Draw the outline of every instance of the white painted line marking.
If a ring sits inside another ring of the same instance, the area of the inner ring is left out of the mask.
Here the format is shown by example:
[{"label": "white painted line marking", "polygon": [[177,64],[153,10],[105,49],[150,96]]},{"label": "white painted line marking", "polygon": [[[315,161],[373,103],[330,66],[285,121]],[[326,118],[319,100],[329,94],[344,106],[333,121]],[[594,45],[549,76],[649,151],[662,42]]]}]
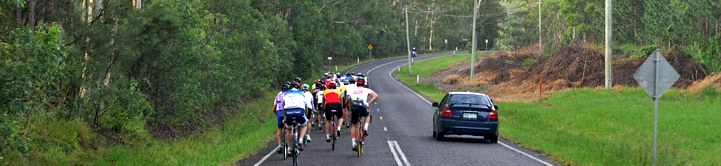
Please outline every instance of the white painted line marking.
[{"label": "white painted line marking", "polygon": [[382,116],[379,117],[381,121],[382,119],[383,121],[383,117]]},{"label": "white painted line marking", "polygon": [[279,147],[275,147],[277,148],[274,148],[266,155],[260,160],[252,166],[258,166],[264,162],[266,160],[275,152],[276,152]]},{"label": "white painted line marking", "polygon": [[380,112],[380,109],[377,109],[377,112]]},{"label": "white painted line marking", "polygon": [[[512,147],[502,142],[500,142],[498,143],[505,147],[521,154],[539,162],[543,164],[548,166],[552,166],[553,165],[549,163],[535,157],[531,155],[519,150]],[[394,81],[403,87],[407,90],[419,97],[424,101],[429,104],[431,104],[431,103],[419,94],[409,88],[403,84],[393,78],[390,72],[389,72],[388,76]],[[395,70],[396,70],[403,66],[399,66],[398,68],[394,69]],[[404,156],[403,156],[404,158],[406,157]]]},{"label": "white painted line marking", "polygon": [[394,147],[392,141],[388,140],[387,142],[388,142],[389,149],[390,149],[396,162],[398,166],[402,166],[402,164],[399,157],[398,156],[398,155],[394,149]]},{"label": "white painted line marking", "polygon": [[404,153],[401,149],[397,142],[398,141],[393,141],[393,143],[396,148],[396,151],[397,149],[402,159],[407,166],[410,166],[411,165],[407,159]]},{"label": "white painted line marking", "polygon": [[387,132],[387,128],[385,127],[382,129]]},{"label": "white painted line marking", "polygon": [[553,166],[553,165],[549,163],[535,157],[531,155],[514,148],[504,143],[499,141],[498,143],[505,147],[506,147],[517,152],[521,154],[537,161],[545,165],[549,166]]}]

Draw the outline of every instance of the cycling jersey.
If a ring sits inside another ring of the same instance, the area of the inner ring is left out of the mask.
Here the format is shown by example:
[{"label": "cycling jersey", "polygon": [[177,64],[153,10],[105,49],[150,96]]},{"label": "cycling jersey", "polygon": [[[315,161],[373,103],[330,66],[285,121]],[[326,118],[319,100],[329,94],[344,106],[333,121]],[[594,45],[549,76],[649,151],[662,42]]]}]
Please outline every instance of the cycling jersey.
[{"label": "cycling jersey", "polygon": [[283,114],[283,98],[284,92],[282,91],[280,91],[277,95],[275,99],[275,102],[276,108],[273,108],[276,110],[277,126],[278,128],[282,128],[283,126],[282,122]]},{"label": "cycling jersey", "polygon": [[324,95],[326,104],[333,104],[340,103],[340,97],[341,93],[339,90],[335,89],[326,89],[323,94]]},{"label": "cycling jersey", "polygon": [[312,104],[308,102],[307,102],[303,93],[303,92],[297,89],[292,89],[283,94],[283,109],[290,109],[297,108],[304,109],[308,108]]},{"label": "cycling jersey", "polygon": [[298,122],[301,126],[306,124],[307,120],[305,113],[305,108],[310,108],[310,102],[307,102],[306,98],[302,91],[294,88],[284,93],[283,98],[283,107],[286,117],[285,122],[290,125],[294,121]]},{"label": "cycling jersey", "polygon": [[346,89],[348,94],[349,100],[353,101],[354,100],[361,100],[366,108],[368,105],[368,96],[369,94],[375,92],[372,90],[367,88],[361,87],[356,87],[358,86],[347,89]]},{"label": "cycling jersey", "polygon": [[312,109],[314,109],[313,99],[313,95],[308,91],[304,91],[303,93],[306,100],[306,104],[310,106],[309,108]]}]

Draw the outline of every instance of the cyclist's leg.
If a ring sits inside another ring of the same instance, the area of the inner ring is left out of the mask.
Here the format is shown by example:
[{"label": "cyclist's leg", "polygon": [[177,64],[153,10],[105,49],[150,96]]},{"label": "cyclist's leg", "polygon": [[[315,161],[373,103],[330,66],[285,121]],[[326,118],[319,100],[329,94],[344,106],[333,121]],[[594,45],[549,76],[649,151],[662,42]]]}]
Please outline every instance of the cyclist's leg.
[{"label": "cyclist's leg", "polygon": [[281,146],[281,131],[283,127],[282,116],[282,111],[277,111],[277,118],[276,116],[277,122],[277,127],[276,134],[278,145],[279,146]]},{"label": "cyclist's leg", "polygon": [[327,105],[324,111],[324,112],[326,119],[324,127],[325,132],[327,141],[328,141],[328,137],[330,136],[330,123],[334,115],[332,114],[331,110],[328,105]]},{"label": "cyclist's leg", "polygon": [[354,107],[354,108],[351,109],[350,122],[352,127],[349,129],[351,129],[351,133],[352,139],[351,138],[352,143],[352,147],[355,148],[356,146],[356,140],[359,139],[358,134],[357,127],[359,120],[360,116],[359,118],[360,113],[359,110]]}]

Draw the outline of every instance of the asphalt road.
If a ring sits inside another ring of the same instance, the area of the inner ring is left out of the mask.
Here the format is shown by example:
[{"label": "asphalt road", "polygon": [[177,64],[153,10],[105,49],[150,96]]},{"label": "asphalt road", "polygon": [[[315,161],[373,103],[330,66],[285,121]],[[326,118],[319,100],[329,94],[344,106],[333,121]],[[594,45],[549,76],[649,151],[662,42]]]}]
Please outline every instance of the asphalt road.
[{"label": "asphalt road", "polygon": [[[388,58],[357,66],[348,71],[367,73],[370,87],[378,93],[380,97],[377,103],[372,106],[373,121],[370,125],[369,132],[364,149],[364,156],[358,158],[355,152],[351,150],[351,144],[348,128],[342,128],[341,137],[334,152],[331,148],[331,144],[324,141],[324,133],[315,129],[312,133],[313,140],[299,156],[299,165],[435,165],[558,165],[536,153],[519,147],[501,139],[498,144],[485,143],[480,137],[454,137],[442,142],[437,141],[432,138],[432,113],[433,109],[429,101],[401,84],[393,78],[390,73],[403,65],[407,64],[406,58]],[[284,160],[282,155],[275,153],[275,140],[267,148],[248,158],[237,163],[241,165],[291,165],[291,159]],[[416,61],[448,55],[448,53],[416,57]],[[503,116],[501,106],[500,115]],[[504,125],[501,120],[500,125]],[[502,130],[499,135],[503,135]]]}]

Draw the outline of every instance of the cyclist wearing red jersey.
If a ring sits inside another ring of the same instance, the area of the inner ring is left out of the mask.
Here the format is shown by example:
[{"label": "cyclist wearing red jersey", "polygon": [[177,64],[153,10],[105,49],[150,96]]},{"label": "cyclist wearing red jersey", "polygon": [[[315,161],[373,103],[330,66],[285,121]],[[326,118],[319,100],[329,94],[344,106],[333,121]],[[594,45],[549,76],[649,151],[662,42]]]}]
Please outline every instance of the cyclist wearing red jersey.
[{"label": "cyclist wearing red jersey", "polygon": [[[324,110],[326,118],[325,127],[326,138],[326,142],[330,142],[330,122],[335,115],[338,120],[338,124],[342,124],[343,120],[342,107],[341,108],[340,97],[341,93],[337,88],[335,82],[331,81],[327,83],[327,89],[323,92],[324,96],[324,106],[325,110]],[[340,131],[340,127],[338,127],[338,132]]]}]

